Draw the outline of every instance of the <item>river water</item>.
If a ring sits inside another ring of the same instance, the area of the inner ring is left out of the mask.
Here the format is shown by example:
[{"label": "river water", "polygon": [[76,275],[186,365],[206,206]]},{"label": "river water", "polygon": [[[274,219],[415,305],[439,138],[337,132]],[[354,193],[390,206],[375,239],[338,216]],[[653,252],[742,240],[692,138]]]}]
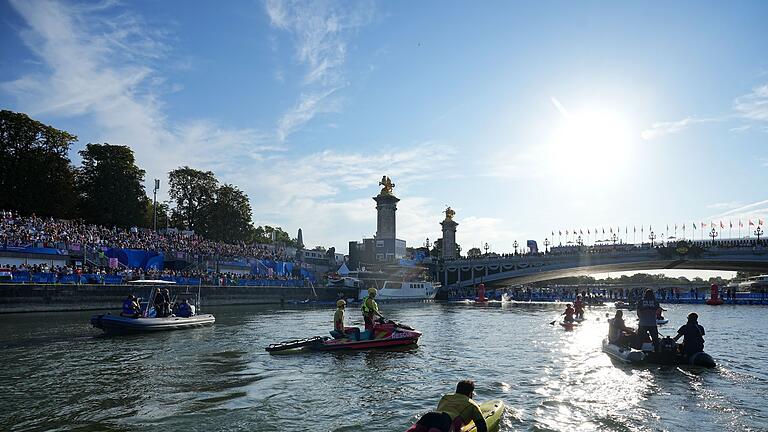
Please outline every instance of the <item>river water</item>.
[{"label": "river water", "polygon": [[698,312],[707,331],[706,349],[719,363],[715,370],[614,365],[599,349],[611,307],[594,307],[587,311],[588,320],[573,332],[549,324],[561,310],[553,305],[504,305],[432,304],[381,305],[386,315],[425,332],[418,347],[404,351],[388,352],[269,354],[263,350],[267,344],[285,339],[325,333],[331,326],[333,308],[221,307],[208,310],[218,317],[214,327],[142,336],[104,337],[88,325],[89,313],[0,315],[0,430],[157,431],[403,431],[425,411],[433,409],[442,393],[452,392],[458,379],[475,379],[477,400],[502,399],[508,404],[501,431],[656,430],[768,430],[768,320],[765,307],[668,305],[670,324],[660,331],[672,335],[690,310]]}]

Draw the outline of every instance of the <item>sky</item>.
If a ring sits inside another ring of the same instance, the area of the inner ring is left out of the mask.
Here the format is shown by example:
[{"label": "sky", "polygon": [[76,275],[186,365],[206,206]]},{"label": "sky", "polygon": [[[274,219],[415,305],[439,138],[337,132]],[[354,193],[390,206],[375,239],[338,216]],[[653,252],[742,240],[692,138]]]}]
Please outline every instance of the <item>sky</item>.
[{"label": "sky", "polygon": [[[167,172],[182,165],[215,172],[220,181],[235,184],[250,196],[255,225],[279,225],[293,235],[302,227],[305,243],[347,250],[348,241],[373,236],[376,226],[374,197],[383,174],[392,178],[399,199],[397,233],[413,247],[440,237],[441,213],[448,204],[456,211],[457,239],[464,251],[488,243],[491,251],[508,252],[527,240],[568,242],[565,232],[620,229],[624,240],[646,238],[651,228],[665,236],[691,236],[691,224],[725,223],[721,236],[748,234],[768,212],[768,2],[563,2],[257,1],[195,2],[145,0],[92,2],[1,0],[0,5],[0,107],[20,112],[79,136],[70,158],[79,165],[78,151],[88,143],[126,144],[133,148],[151,194],[152,178],[162,178],[161,199],[167,199]],[[701,228],[693,236],[708,238]]]}]

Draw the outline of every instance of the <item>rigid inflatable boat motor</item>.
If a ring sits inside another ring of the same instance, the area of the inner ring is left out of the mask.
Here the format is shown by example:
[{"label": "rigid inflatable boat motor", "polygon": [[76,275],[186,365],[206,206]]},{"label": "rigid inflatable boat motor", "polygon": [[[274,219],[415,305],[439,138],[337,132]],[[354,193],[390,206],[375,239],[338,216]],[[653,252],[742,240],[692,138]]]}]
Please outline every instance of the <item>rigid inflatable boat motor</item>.
[{"label": "rigid inflatable boat motor", "polygon": [[661,340],[660,347],[661,352],[666,353],[675,353],[677,350],[677,345],[675,341],[670,337],[665,337]]}]

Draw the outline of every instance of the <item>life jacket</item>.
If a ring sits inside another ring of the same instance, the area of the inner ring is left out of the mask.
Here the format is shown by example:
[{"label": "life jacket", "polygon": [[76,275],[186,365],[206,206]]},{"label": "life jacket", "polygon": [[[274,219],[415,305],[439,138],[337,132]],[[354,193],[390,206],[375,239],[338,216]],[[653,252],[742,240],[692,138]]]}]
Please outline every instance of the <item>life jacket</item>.
[{"label": "life jacket", "polygon": [[376,301],[367,296],[363,301],[362,304],[361,308],[363,315],[368,315],[372,314],[374,309],[373,309],[368,305],[368,301],[369,299],[374,301]]},{"label": "life jacket", "polygon": [[131,299],[125,299],[122,306],[122,310],[124,314],[129,314],[127,315],[135,314],[137,311],[135,305],[137,304]]}]

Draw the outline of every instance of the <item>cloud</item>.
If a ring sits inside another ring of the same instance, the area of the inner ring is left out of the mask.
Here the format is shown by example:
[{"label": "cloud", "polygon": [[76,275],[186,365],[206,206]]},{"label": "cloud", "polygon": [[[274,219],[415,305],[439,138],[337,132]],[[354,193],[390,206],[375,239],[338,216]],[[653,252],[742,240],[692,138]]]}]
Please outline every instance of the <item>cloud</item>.
[{"label": "cloud", "polygon": [[[48,1],[30,2],[14,0],[10,3],[28,24],[20,33],[23,42],[43,63],[41,70],[1,84],[3,90],[15,96],[22,110],[34,116],[89,117],[96,130],[96,140],[129,145],[134,149],[138,162],[147,172],[147,180],[165,177],[165,173],[180,165],[220,166],[226,158],[239,159],[253,155],[267,137],[254,129],[226,129],[211,119],[194,119],[173,123],[165,115],[161,99],[166,81],[153,66],[156,59],[167,56],[171,48],[165,43],[166,35],[145,25],[141,17],[113,2],[107,1],[92,5],[70,4]],[[179,89],[171,84],[168,89]]]},{"label": "cloud", "polygon": [[729,202],[723,202],[715,203],[707,205],[707,208],[718,210],[722,210],[726,209],[730,210],[742,206],[742,203],[737,201],[733,201]]},{"label": "cloud", "polygon": [[269,0],[265,3],[267,13],[273,27],[286,32],[292,37],[295,48],[295,59],[306,69],[301,85],[307,90],[302,92],[297,103],[280,118],[277,125],[276,136],[282,141],[318,114],[338,111],[340,102],[335,93],[347,85],[344,75],[344,65],[346,60],[349,40],[354,34],[356,30],[370,22],[373,15],[373,4],[368,2],[343,3],[329,0],[313,2]]},{"label": "cloud", "polygon": [[641,132],[641,138],[648,140],[656,139],[662,136],[677,133],[682,131],[693,125],[704,123],[708,123],[722,121],[718,118],[704,118],[688,117],[679,121],[667,122],[659,122],[652,124],[650,128]]},{"label": "cloud", "polygon": [[[512,244],[516,238],[521,245],[525,242],[519,239],[522,233],[517,232],[510,228],[507,221],[498,218],[488,217],[469,216],[462,218],[458,218],[459,227],[457,230],[457,241],[462,247],[463,254],[473,247],[482,248],[485,243],[489,243],[490,251],[503,252],[507,252],[513,249]],[[458,209],[456,214],[460,214],[461,209]]]},{"label": "cloud", "polygon": [[768,122],[768,84],[754,88],[750,93],[736,98],[733,104],[733,108],[739,117],[746,119],[764,122]]},{"label": "cloud", "polygon": [[713,220],[725,219],[732,220],[743,220],[748,229],[747,222],[749,220],[753,220],[756,224],[758,219],[765,219],[768,214],[768,199],[747,204],[712,216],[708,219]]},{"label": "cloud", "polygon": [[[642,131],[641,137],[646,140],[651,140],[666,135],[681,132],[689,127],[698,124],[736,120],[746,121],[751,123],[729,128],[731,132],[739,133],[753,128],[754,123],[761,123],[768,122],[768,83],[757,87],[753,88],[751,92],[735,98],[732,105],[732,112],[721,116],[706,118],[688,117],[679,121],[654,123],[650,128]],[[758,129],[768,132],[768,127],[765,126]]]}]

